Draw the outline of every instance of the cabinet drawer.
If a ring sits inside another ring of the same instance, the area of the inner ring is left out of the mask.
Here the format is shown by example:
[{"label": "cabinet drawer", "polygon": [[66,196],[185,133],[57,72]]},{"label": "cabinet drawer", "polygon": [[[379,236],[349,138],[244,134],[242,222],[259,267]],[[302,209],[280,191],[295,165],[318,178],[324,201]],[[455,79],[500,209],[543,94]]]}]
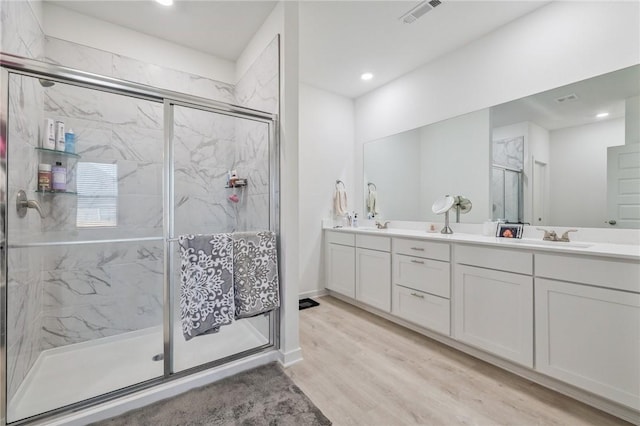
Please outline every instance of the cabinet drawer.
[{"label": "cabinet drawer", "polygon": [[326,235],[325,236],[327,243],[331,243],[352,246],[354,246],[355,242],[355,235],[351,233],[329,231],[325,231]]},{"label": "cabinet drawer", "polygon": [[389,252],[391,243],[389,237],[385,237],[365,235],[356,235],[356,246],[360,248]]},{"label": "cabinet drawer", "polygon": [[456,263],[517,273],[531,275],[533,272],[533,257],[532,253],[524,252],[513,249],[499,249],[455,244],[454,249]]},{"label": "cabinet drawer", "polygon": [[448,299],[435,296],[426,293],[396,285],[394,285],[392,314],[418,325],[438,332],[446,335],[450,335],[450,303]]},{"label": "cabinet drawer", "polygon": [[432,260],[403,255],[395,254],[393,257],[394,261],[393,270],[394,284],[398,284],[406,287],[446,298],[450,298],[450,264],[447,262]]},{"label": "cabinet drawer", "polygon": [[637,262],[612,259],[608,260],[589,257],[580,257],[564,255],[535,254],[536,261],[535,272],[536,276],[560,280],[594,285],[604,287],[635,292],[640,292],[640,266]]},{"label": "cabinet drawer", "polygon": [[393,253],[420,257],[444,261],[449,261],[450,259],[449,244],[445,243],[439,243],[417,240],[393,238]]}]

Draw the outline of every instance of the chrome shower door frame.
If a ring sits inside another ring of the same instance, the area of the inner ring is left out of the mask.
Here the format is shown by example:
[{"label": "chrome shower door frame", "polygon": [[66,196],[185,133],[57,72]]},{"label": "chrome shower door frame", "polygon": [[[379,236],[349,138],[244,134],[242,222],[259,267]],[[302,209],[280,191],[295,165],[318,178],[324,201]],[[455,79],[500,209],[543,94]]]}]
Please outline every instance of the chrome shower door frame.
[{"label": "chrome shower door frame", "polygon": [[[173,315],[172,302],[174,294],[174,270],[173,265],[175,245],[174,225],[173,160],[173,106],[183,106],[225,115],[262,122],[268,125],[269,147],[269,220],[270,230],[280,236],[279,206],[280,183],[278,115],[186,94],[157,88],[1,53],[0,54],[0,123],[8,124],[9,98],[9,74],[41,78],[95,90],[156,102],[164,105],[163,215],[164,276],[163,291],[163,323],[164,375],[157,378],[29,418],[11,423],[17,425],[59,417],[72,411],[97,405],[163,383],[268,350],[279,349],[280,309],[270,313],[269,343],[265,345],[177,373],[173,373],[173,338],[172,334]],[[0,202],[0,412],[0,426],[6,425],[7,401],[7,298],[8,294],[7,275],[8,248],[7,241],[8,216],[5,210],[11,206],[8,196],[8,177],[6,173],[0,181],[0,193],[5,193]],[[8,165],[7,150],[0,158],[0,166],[6,170]],[[0,136],[8,143],[8,125],[2,125]]]}]

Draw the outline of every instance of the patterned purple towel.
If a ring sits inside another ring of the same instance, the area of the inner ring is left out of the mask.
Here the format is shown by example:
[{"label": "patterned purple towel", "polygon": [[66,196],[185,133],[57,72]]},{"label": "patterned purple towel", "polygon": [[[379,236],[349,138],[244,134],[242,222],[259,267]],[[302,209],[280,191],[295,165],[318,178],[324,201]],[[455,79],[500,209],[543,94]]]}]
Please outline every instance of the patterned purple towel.
[{"label": "patterned purple towel", "polygon": [[234,300],[232,254],[233,244],[229,234],[214,234],[210,235],[188,235],[180,236],[178,240],[180,246],[181,262],[181,288],[180,301],[183,336],[188,340],[199,335],[214,333],[218,331],[220,326],[230,324],[234,318]]},{"label": "patterned purple towel", "polygon": [[255,316],[278,308],[280,304],[276,238],[275,233],[267,231],[259,232],[245,232],[232,234],[233,242],[233,275],[235,298],[235,318],[237,319]]}]

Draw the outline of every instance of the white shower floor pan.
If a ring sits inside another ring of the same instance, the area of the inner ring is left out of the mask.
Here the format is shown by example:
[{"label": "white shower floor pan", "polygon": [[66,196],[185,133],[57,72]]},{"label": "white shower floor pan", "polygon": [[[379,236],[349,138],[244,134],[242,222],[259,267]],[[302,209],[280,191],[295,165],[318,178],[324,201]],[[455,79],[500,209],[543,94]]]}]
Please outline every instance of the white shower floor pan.
[{"label": "white shower floor pan", "polygon": [[[163,352],[163,337],[162,326],[146,329],[44,351],[40,355],[7,407],[7,421],[12,422],[81,401],[155,378],[163,376],[164,361],[154,361],[152,357]],[[175,328],[174,355],[174,371],[177,372],[267,344],[268,340],[247,321],[238,321],[222,328],[219,333],[197,337],[187,342],[183,338],[179,327]]]}]

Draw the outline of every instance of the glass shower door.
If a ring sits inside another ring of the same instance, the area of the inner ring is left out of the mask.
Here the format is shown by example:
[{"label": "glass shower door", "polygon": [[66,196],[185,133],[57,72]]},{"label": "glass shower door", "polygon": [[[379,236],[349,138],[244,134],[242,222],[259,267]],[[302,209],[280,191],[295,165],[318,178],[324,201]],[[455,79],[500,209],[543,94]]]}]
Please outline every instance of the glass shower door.
[{"label": "glass shower door", "polygon": [[[163,330],[163,201],[162,188],[163,152],[163,105],[159,103],[10,73],[7,154],[7,316],[6,337],[7,381],[7,421],[12,422],[83,401],[162,376]],[[53,124],[53,139],[60,138],[60,150],[50,149],[47,138],[50,120]],[[71,129],[75,135],[75,150],[69,144],[66,151],[64,137]],[[66,131],[56,129],[63,121]]]},{"label": "glass shower door", "polygon": [[[269,122],[177,105],[173,109],[173,214],[172,221],[173,235],[229,233],[237,231],[273,230],[274,217],[273,206],[271,157],[274,153]],[[180,278],[177,272],[172,275],[173,304],[173,361],[172,372],[177,372],[201,365],[226,359],[273,344],[272,325],[276,313],[270,313],[236,321],[221,327],[219,332],[195,337],[187,341],[182,334],[180,310]],[[173,256],[174,272],[180,270],[179,245],[174,241],[169,249]],[[237,184],[229,186],[229,175],[235,172],[238,179]]]}]

